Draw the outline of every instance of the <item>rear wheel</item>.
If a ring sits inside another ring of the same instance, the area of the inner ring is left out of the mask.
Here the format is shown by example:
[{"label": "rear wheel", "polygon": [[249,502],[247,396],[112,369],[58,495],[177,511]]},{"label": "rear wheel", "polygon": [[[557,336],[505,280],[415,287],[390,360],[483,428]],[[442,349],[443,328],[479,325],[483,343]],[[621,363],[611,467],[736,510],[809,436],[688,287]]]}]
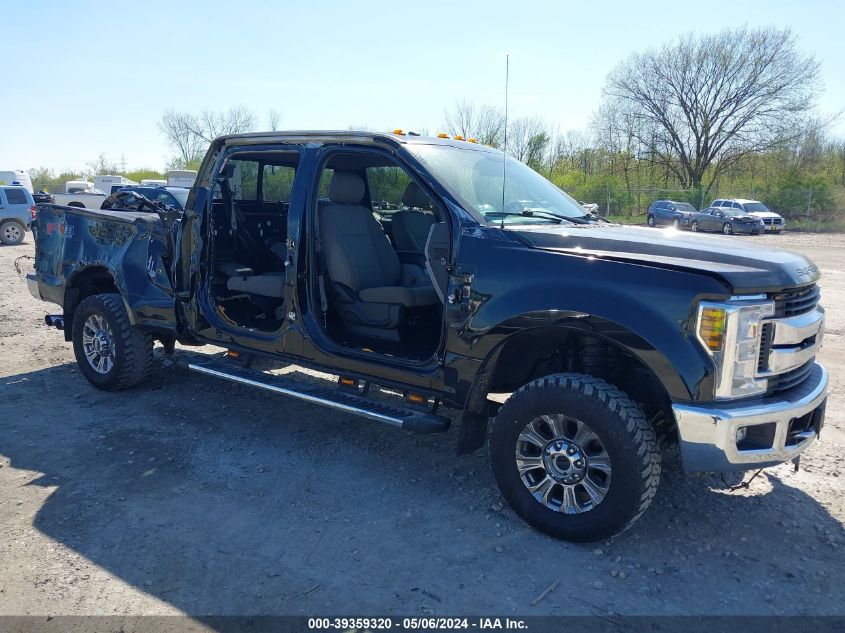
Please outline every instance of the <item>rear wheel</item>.
[{"label": "rear wheel", "polygon": [[17,245],[23,242],[25,234],[25,227],[20,223],[14,220],[8,220],[1,223],[0,226],[0,240],[3,244],[10,245]]},{"label": "rear wheel", "polygon": [[95,387],[106,390],[116,390],[131,387],[145,380],[151,372],[153,340],[151,336],[132,327],[119,294],[101,294],[87,297],[78,306],[74,315],[72,330],[73,347],[77,362],[83,375]]},{"label": "rear wheel", "polygon": [[732,226],[730,223],[724,223],[722,230],[723,234],[727,235],[731,235],[733,233]]},{"label": "rear wheel", "polygon": [[691,224],[690,229],[693,232],[698,232],[698,226],[699,226],[697,221],[693,221]]},{"label": "rear wheel", "polygon": [[647,219],[647,222],[648,226],[654,228],[655,226],[655,220],[654,216],[649,215]]},{"label": "rear wheel", "polygon": [[491,468],[502,494],[517,514],[530,525],[554,537],[581,542],[602,540],[621,532],[631,525],[650,504],[659,483],[660,457],[654,430],[637,404],[623,392],[603,380],[581,374],[565,373],[545,377],[531,382],[512,394],[495,419],[491,443]]}]

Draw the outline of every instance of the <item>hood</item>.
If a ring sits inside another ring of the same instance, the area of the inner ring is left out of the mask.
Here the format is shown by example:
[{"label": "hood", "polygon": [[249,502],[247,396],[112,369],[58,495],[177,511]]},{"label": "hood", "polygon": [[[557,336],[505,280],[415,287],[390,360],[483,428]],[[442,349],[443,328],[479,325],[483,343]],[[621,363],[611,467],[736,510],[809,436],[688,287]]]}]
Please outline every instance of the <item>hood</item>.
[{"label": "hood", "polygon": [[735,291],[773,291],[810,284],[820,277],[819,269],[803,256],[784,250],[756,245],[744,240],[682,232],[669,229],[659,230],[642,227],[615,225],[537,225],[510,228],[535,248],[581,256],[589,256],[674,269],[720,277]]},{"label": "hood", "polygon": [[733,216],[728,219],[743,222],[759,222],[762,217],[751,214],[741,214],[743,215]]},{"label": "hood", "polygon": [[747,214],[760,218],[778,218],[782,217],[778,214],[770,211],[758,211],[754,212],[747,212]]}]

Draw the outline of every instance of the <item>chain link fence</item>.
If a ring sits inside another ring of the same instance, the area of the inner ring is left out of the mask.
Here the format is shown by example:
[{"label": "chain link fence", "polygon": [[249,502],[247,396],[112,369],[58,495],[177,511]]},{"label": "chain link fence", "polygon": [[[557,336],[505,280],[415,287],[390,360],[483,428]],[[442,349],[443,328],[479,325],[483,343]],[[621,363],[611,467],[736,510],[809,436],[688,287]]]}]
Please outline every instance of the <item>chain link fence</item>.
[{"label": "chain link fence", "polygon": [[748,199],[761,201],[774,211],[790,219],[804,218],[819,222],[845,222],[845,186],[826,185],[810,188],[755,188],[723,187],[713,188],[708,192],[692,189],[630,188],[605,185],[567,191],[580,202],[598,204],[600,216],[645,216],[650,205],[657,200],[668,200],[690,203],[698,209],[707,208],[715,199]]}]

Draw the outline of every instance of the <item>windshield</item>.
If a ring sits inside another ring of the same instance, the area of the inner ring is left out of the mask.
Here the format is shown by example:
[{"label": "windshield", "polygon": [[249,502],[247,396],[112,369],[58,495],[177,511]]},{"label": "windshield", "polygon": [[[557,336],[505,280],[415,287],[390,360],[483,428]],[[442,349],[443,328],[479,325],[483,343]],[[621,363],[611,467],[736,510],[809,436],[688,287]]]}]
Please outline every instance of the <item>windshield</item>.
[{"label": "windshield", "polygon": [[187,207],[186,206],[189,190],[187,189],[168,189],[169,192],[174,196],[181,206],[183,208]]},{"label": "windshield", "polygon": [[475,211],[491,223],[498,224],[503,220],[507,223],[537,223],[560,222],[553,217],[543,217],[551,214],[568,218],[587,218],[584,209],[576,201],[525,164],[510,157],[505,158],[506,182],[503,207],[503,157],[502,153],[459,148],[446,145],[410,145],[408,149],[416,156],[465,208]]},{"label": "windshield", "polygon": [[680,202],[675,205],[677,211],[685,212],[690,213],[698,211],[694,206],[689,203]]},{"label": "windshield", "polygon": [[754,202],[752,203],[745,203],[744,205],[746,212],[768,212],[769,210],[767,206],[762,203],[758,202]]}]

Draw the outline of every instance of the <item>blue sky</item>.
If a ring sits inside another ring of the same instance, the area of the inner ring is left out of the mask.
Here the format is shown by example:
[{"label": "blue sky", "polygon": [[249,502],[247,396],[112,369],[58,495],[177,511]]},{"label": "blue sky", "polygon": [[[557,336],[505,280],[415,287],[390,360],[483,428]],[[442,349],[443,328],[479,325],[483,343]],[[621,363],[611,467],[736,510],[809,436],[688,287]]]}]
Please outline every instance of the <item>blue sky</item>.
[{"label": "blue sky", "polygon": [[[482,1],[373,2],[191,1],[120,3],[1,0],[0,5],[0,58],[5,79],[0,90],[0,169],[81,168],[102,153],[117,163],[123,154],[128,167],[164,168],[171,152],[156,125],[165,109],[195,111],[244,105],[256,113],[264,129],[269,108],[280,111],[282,129],[367,127],[441,130],[445,109],[461,98],[498,105],[503,101],[504,54],[510,53],[510,108],[513,116],[539,115],[562,131],[584,128],[599,103],[604,79],[615,64],[632,52],[659,45],[687,31],[716,31],[729,26],[790,26],[797,34],[800,47],[820,60],[826,90],[818,106],[825,112],[845,110],[845,3],[828,0],[678,2],[614,0],[583,2]],[[845,120],[839,120],[834,132],[845,137]]]}]

